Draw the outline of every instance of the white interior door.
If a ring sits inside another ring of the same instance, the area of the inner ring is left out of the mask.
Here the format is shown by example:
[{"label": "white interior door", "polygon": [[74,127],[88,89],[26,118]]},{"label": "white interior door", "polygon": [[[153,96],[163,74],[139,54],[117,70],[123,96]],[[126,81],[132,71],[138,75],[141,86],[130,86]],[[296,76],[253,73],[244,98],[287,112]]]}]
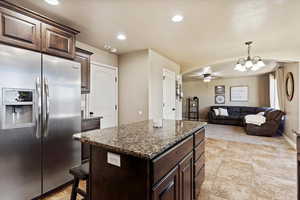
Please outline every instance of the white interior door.
[{"label": "white interior door", "polygon": [[175,72],[165,69],[163,69],[163,77],[164,75],[163,84],[163,115],[164,119],[170,119],[175,120],[176,118],[176,96],[175,92],[176,88],[176,76]]},{"label": "white interior door", "polygon": [[117,126],[117,73],[117,69],[112,67],[108,67],[92,64],[91,67],[91,87],[89,111],[94,113],[95,116],[102,116],[103,118],[101,121],[101,128],[104,128]]}]

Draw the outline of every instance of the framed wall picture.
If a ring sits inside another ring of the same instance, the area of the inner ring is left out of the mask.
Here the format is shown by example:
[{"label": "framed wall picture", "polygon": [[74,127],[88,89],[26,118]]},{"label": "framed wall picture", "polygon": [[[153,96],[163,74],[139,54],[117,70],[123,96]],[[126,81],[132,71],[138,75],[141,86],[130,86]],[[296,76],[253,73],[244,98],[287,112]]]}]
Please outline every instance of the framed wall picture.
[{"label": "framed wall picture", "polygon": [[219,86],[215,86],[215,92],[216,96],[218,94],[225,94],[225,85],[217,85]]},{"label": "framed wall picture", "polygon": [[215,95],[215,104],[225,104],[225,95],[223,94],[219,94],[221,95]]},{"label": "framed wall picture", "polygon": [[230,101],[235,102],[247,102],[249,97],[249,87],[247,86],[234,86],[230,87]]}]

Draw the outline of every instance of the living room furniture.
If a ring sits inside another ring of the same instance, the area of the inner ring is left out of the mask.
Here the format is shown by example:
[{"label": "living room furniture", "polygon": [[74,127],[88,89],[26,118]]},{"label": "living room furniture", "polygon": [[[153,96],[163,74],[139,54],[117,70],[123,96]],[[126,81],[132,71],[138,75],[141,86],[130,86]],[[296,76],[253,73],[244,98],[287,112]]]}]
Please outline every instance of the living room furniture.
[{"label": "living room furniture", "polygon": [[[236,106],[211,106],[209,111],[208,114],[209,123],[220,124],[229,125],[233,125],[244,126],[244,117],[247,115],[260,113],[258,112],[265,112],[268,110],[272,109],[273,108],[257,107],[256,107]],[[218,109],[219,108],[227,109],[229,116],[216,116],[214,109]]]},{"label": "living room furniture", "polygon": [[188,120],[194,120],[198,121],[199,119],[199,98],[197,97],[191,97],[187,99],[187,106]]},{"label": "living room furniture", "polygon": [[276,135],[280,126],[282,121],[282,117],[284,116],[284,112],[277,110],[273,109],[275,110],[268,110],[265,114],[266,119],[266,123],[265,123],[260,126],[253,124],[245,124],[245,128],[246,132],[248,135],[265,136],[271,137]]},{"label": "living room furniture", "polygon": [[[284,112],[272,108],[266,107],[257,107],[235,106],[211,106],[210,110],[208,114],[209,123],[218,124],[231,125],[235,125],[245,127],[247,134],[254,135],[268,136],[272,136],[276,134],[276,133],[280,133],[283,129],[284,122],[281,117],[284,116]],[[247,115],[256,114],[260,112],[265,112],[264,116],[266,117],[266,123],[261,126],[259,126],[252,124],[246,124],[244,118]],[[228,113],[228,116],[217,116],[213,110],[220,108],[227,109]]]}]

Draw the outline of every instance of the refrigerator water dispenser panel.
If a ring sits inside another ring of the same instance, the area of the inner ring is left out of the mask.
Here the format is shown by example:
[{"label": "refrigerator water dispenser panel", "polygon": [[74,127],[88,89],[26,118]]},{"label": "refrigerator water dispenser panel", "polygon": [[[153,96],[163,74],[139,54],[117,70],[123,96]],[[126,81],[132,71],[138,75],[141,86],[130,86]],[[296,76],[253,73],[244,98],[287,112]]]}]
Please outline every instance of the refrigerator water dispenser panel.
[{"label": "refrigerator water dispenser panel", "polygon": [[23,89],[3,88],[2,95],[2,129],[11,129],[16,128],[29,127],[34,126],[34,92],[33,90]]}]

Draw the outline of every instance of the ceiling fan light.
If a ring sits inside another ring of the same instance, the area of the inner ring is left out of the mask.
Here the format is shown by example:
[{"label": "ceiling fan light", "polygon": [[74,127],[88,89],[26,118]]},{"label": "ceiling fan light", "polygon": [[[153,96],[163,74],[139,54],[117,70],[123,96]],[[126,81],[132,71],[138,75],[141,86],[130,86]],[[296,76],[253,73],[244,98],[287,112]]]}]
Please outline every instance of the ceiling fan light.
[{"label": "ceiling fan light", "polygon": [[204,78],[203,81],[206,82],[210,82],[211,80],[211,78]]},{"label": "ceiling fan light", "polygon": [[259,68],[264,67],[265,67],[265,63],[260,59],[256,64]]}]

